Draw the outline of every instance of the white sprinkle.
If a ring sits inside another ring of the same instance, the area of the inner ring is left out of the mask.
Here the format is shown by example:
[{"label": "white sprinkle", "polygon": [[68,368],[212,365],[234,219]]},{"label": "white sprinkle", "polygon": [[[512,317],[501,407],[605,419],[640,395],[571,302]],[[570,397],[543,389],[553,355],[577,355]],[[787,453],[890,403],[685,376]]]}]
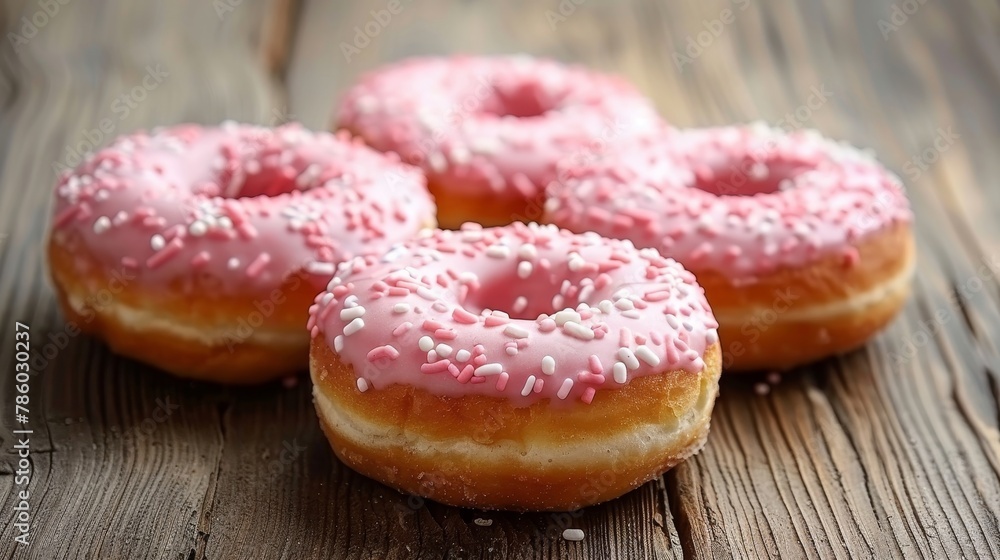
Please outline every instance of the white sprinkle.
[{"label": "white sprinkle", "polygon": [[417,295],[426,300],[431,301],[438,299],[436,295],[432,291],[425,287],[420,287],[417,291]]},{"label": "white sprinkle", "polygon": [[547,354],[541,361],[541,366],[543,374],[548,375],[553,375],[555,370],[555,361],[553,357]]},{"label": "white sprinkle", "polygon": [[591,340],[595,338],[593,330],[577,322],[570,321],[565,323],[563,327],[564,332],[582,340]]},{"label": "white sprinkle", "polygon": [[451,158],[453,162],[459,165],[463,165],[468,164],[471,160],[471,153],[468,149],[463,146],[457,146],[452,149],[451,154]]},{"label": "white sprinkle", "polygon": [[228,269],[235,269],[239,267],[240,262],[238,258],[234,257],[233,257],[228,260],[227,265]]},{"label": "white sprinkle", "polygon": [[529,395],[533,389],[535,383],[535,379],[536,379],[534,375],[530,375],[527,379],[523,388],[520,394],[525,397]]},{"label": "white sprinkle", "polygon": [[503,370],[502,364],[498,363],[488,363],[478,367],[474,371],[474,376],[485,376],[496,375],[500,374]]},{"label": "white sprinkle", "polygon": [[639,345],[635,351],[635,356],[645,362],[649,365],[655,367],[660,363],[660,358],[653,353],[651,349],[644,345]]},{"label": "white sprinkle", "polygon": [[418,346],[421,351],[425,352],[429,351],[434,348],[434,343],[433,339],[429,336],[422,336],[418,341]]},{"label": "white sprinkle", "polygon": [[524,296],[518,296],[515,300],[513,304],[512,308],[514,312],[519,313],[523,311],[527,306],[527,298]]},{"label": "white sprinkle", "polygon": [[439,357],[446,358],[450,356],[453,350],[451,346],[442,343],[437,345],[434,350]]},{"label": "white sprinkle", "polygon": [[464,230],[461,234],[462,241],[468,243],[472,243],[480,241],[483,237],[482,230]]},{"label": "white sprinkle", "polygon": [[578,297],[578,301],[582,302],[588,300],[592,294],[594,290],[594,286],[589,284],[582,287],[579,292]]},{"label": "white sprinkle", "polygon": [[334,340],[334,348],[337,353],[339,353],[343,350],[344,346],[344,337],[341,335],[337,335]]},{"label": "white sprinkle", "polygon": [[627,369],[624,363],[619,361],[614,363],[613,370],[613,375],[616,382],[620,384],[624,384],[627,380]]},{"label": "white sprinkle", "polygon": [[630,310],[634,309],[634,303],[630,299],[624,298],[620,299],[614,304],[616,308],[623,311]]},{"label": "white sprinkle", "polygon": [[537,255],[537,251],[536,246],[530,243],[526,243],[521,246],[518,251],[518,256],[522,259],[534,259]]},{"label": "white sprinkle", "polygon": [[111,220],[105,216],[101,216],[94,222],[93,226],[93,230],[95,234],[100,234],[102,233],[111,227]]},{"label": "white sprinkle", "polygon": [[487,155],[497,154],[503,147],[502,143],[497,139],[492,137],[480,137],[470,140],[469,146],[472,152]]},{"label": "white sprinkle", "polygon": [[397,314],[401,314],[409,312],[411,310],[411,306],[406,303],[398,303],[393,306],[393,312]]},{"label": "white sprinkle", "polygon": [[600,301],[597,307],[605,314],[610,314],[614,306],[614,304],[609,300],[605,299],[605,300]]},{"label": "white sprinkle", "polygon": [[123,211],[119,211],[115,216],[113,220],[114,225],[120,225],[125,222],[128,218],[127,212]]},{"label": "white sprinkle", "polygon": [[513,324],[508,324],[503,332],[508,336],[513,338],[520,339],[526,338],[529,336],[529,332],[523,328]]},{"label": "white sprinkle", "polygon": [[199,237],[204,235],[207,231],[207,227],[205,223],[201,221],[194,221],[189,225],[188,230],[191,235],[195,237]]},{"label": "white sprinkle", "polygon": [[366,379],[362,378],[358,378],[357,381],[357,386],[360,391],[363,392],[367,391],[369,387],[369,385]]},{"label": "white sprinkle", "polygon": [[637,319],[641,316],[638,310],[632,309],[621,312],[622,316],[633,319]]},{"label": "white sprinkle", "polygon": [[553,318],[557,325],[561,327],[568,322],[578,322],[582,320],[581,314],[572,309],[565,309],[556,313]]},{"label": "white sprinkle", "polygon": [[533,264],[528,261],[520,261],[517,268],[517,273],[519,278],[524,279],[528,278],[531,274],[533,269]]},{"label": "white sprinkle", "polygon": [[515,345],[505,346],[505,351],[507,355],[511,356],[515,356],[518,354],[518,350],[516,346]]},{"label": "white sprinkle", "polygon": [[230,218],[226,216],[223,216],[218,219],[217,224],[220,227],[224,229],[233,229],[233,224]]},{"label": "white sprinkle", "polygon": [[334,296],[332,292],[326,292],[322,297],[320,301],[322,305],[326,306],[327,305],[334,299]]},{"label": "white sprinkle", "polygon": [[670,314],[665,315],[665,319],[670,327],[676,330],[680,328],[680,323],[676,316]]},{"label": "white sprinkle", "polygon": [[433,363],[438,361],[439,359],[438,355],[436,351],[436,350],[433,349],[427,352],[426,361],[429,363]]},{"label": "white sprinkle", "polygon": [[565,529],[562,535],[565,540],[570,541],[582,541],[585,537],[585,533],[580,529]]},{"label": "white sprinkle", "polygon": [[434,172],[441,173],[447,169],[447,162],[444,156],[441,152],[432,152],[428,157],[428,163]]},{"label": "white sprinkle", "polygon": [[155,234],[151,237],[150,244],[152,249],[158,251],[162,249],[166,244],[164,239],[160,234]]},{"label": "white sprinkle", "polygon": [[494,258],[507,258],[510,253],[510,248],[504,245],[491,245],[485,252],[487,256]]},{"label": "white sprinkle", "polygon": [[344,307],[355,307],[359,306],[358,299],[357,295],[353,295],[353,294],[344,299]]},{"label": "white sprinkle", "polygon": [[568,378],[563,381],[563,382],[558,392],[557,393],[557,397],[562,400],[566,398],[571,390],[573,385],[573,380]]},{"label": "white sprinkle", "polygon": [[365,308],[361,306],[352,307],[343,309],[340,314],[340,319],[344,321],[349,321],[364,316],[366,312]]},{"label": "white sprinkle", "polygon": [[577,252],[573,252],[569,254],[568,267],[571,271],[575,272],[580,270],[586,262]]},{"label": "white sprinkle", "polygon": [[617,355],[625,364],[630,370],[634,370],[638,369],[640,364],[632,350],[626,347],[621,347],[618,351]]},{"label": "white sprinkle", "polygon": [[448,306],[442,301],[439,300],[434,302],[431,306],[433,310],[443,313],[448,310]]},{"label": "white sprinkle", "polygon": [[456,354],[456,360],[463,363],[467,361],[471,358],[471,354],[468,350],[464,349],[460,349]]},{"label": "white sprinkle", "polygon": [[708,345],[713,345],[719,341],[718,333],[716,329],[712,329],[706,332],[706,341]]},{"label": "white sprinkle", "polygon": [[489,527],[493,524],[493,520],[491,519],[477,518],[475,520],[474,518],[474,523],[479,526],[485,527]]},{"label": "white sprinkle", "polygon": [[365,324],[362,318],[359,317],[354,319],[345,327],[344,332],[344,336],[350,336],[356,333],[364,328]]}]

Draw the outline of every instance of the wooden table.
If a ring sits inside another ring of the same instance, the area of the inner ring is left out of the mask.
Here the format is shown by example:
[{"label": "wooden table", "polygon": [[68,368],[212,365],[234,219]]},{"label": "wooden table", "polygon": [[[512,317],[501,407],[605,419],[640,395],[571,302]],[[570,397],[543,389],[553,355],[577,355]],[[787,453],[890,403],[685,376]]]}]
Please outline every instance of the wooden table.
[{"label": "wooden table", "polygon": [[[660,558],[669,557],[944,558],[1000,556],[1000,192],[999,188],[1000,6],[988,0],[701,1],[691,2],[561,0],[489,2],[403,1],[350,6],[342,2],[58,0],[46,15],[39,0],[7,1],[0,22],[10,33],[0,47],[0,333],[2,419],[0,465],[0,550],[5,558]],[[408,54],[459,52],[546,54],[624,74],[655,99],[666,118],[682,127],[761,119],[791,127],[807,126],[873,149],[908,182],[918,221],[919,265],[914,295],[899,320],[864,349],[787,374],[766,396],[755,394],[761,379],[725,379],[707,448],[663,478],[610,503],[571,513],[518,515],[460,510],[401,495],[346,469],[333,457],[318,428],[305,378],[294,388],[229,389],[177,380],[112,354],[94,339],[68,335],[47,281],[42,249],[56,164],[66,164],[112,135],[158,124],[229,119],[271,124],[292,119],[324,129],[335,97],[362,71]],[[13,510],[17,501],[13,373],[15,320],[30,324],[37,367],[31,380],[31,546],[14,546]],[[559,535],[569,525],[586,531],[584,542],[566,542]],[[398,13],[370,25],[391,4]]]}]

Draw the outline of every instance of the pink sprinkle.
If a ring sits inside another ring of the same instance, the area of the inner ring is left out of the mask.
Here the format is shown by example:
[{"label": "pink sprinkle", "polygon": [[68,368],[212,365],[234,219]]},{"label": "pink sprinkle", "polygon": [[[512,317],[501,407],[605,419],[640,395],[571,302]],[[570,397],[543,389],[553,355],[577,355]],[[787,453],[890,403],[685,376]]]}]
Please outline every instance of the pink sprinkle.
[{"label": "pink sprinkle", "polygon": [[591,387],[587,387],[581,397],[582,401],[587,404],[591,404],[596,393],[595,388]]},{"label": "pink sprinkle", "polygon": [[198,267],[203,265],[207,263],[211,260],[211,255],[206,251],[200,251],[191,261],[191,265],[194,267]]},{"label": "pink sprinkle", "polygon": [[246,268],[246,273],[248,277],[253,278],[257,277],[264,269],[270,261],[272,257],[267,253],[262,253]]},{"label": "pink sprinkle", "polygon": [[547,318],[539,322],[539,330],[544,333],[553,331],[557,328],[557,324],[552,318]]},{"label": "pink sprinkle", "polygon": [[593,354],[589,357],[588,361],[590,369],[593,374],[599,374],[603,373],[603,366],[598,356]]},{"label": "pink sprinkle", "polygon": [[643,297],[646,301],[651,302],[655,302],[664,300],[669,298],[672,293],[668,290],[658,290],[656,291],[646,292]]},{"label": "pink sprinkle", "polygon": [[175,238],[160,251],[147,259],[146,264],[150,269],[154,269],[160,266],[179,252],[180,252],[183,246],[183,241],[179,238]]},{"label": "pink sprinkle", "polygon": [[533,392],[537,394],[541,392],[544,385],[544,379],[541,378],[537,378],[534,383]]},{"label": "pink sprinkle", "polygon": [[448,370],[451,363],[449,360],[445,359],[432,363],[425,363],[420,366],[420,369],[422,373],[430,374],[441,373]]},{"label": "pink sprinkle", "polygon": [[472,364],[467,364],[462,370],[457,379],[461,383],[468,383],[472,379],[474,375],[475,368]]},{"label": "pink sprinkle", "polygon": [[577,380],[582,383],[591,383],[599,385],[605,383],[606,379],[604,375],[599,374],[595,374],[587,372],[582,372],[577,375]]},{"label": "pink sprinkle", "polygon": [[476,324],[478,320],[477,316],[467,311],[463,308],[455,308],[452,314],[452,317],[456,322],[464,324]]},{"label": "pink sprinkle", "polygon": [[442,328],[434,331],[434,337],[438,339],[445,340],[453,340],[457,338],[457,334],[454,330]]},{"label": "pink sprinkle", "polygon": [[490,316],[486,317],[484,322],[487,327],[493,327],[503,325],[509,322],[509,320],[502,317],[494,316]]},{"label": "pink sprinkle", "polygon": [[506,372],[502,372],[498,377],[495,387],[497,391],[503,391],[507,384],[510,375]]},{"label": "pink sprinkle", "polygon": [[473,377],[470,381],[470,383],[474,384],[478,384],[485,383],[488,379],[484,377]]},{"label": "pink sprinkle", "polygon": [[398,349],[390,345],[384,345],[372,349],[367,355],[367,360],[370,362],[374,362],[383,359],[395,360],[399,355]]},{"label": "pink sprinkle", "polygon": [[392,332],[393,336],[398,337],[402,335],[408,331],[412,327],[412,323],[408,322],[403,322],[396,327]]},{"label": "pink sprinkle", "polygon": [[433,332],[434,331],[442,329],[446,326],[436,321],[432,320],[425,320],[422,325],[422,330]]},{"label": "pink sprinkle", "polygon": [[410,290],[403,287],[396,286],[389,288],[387,293],[391,296],[395,296],[397,297],[402,296],[406,296],[410,294]]}]

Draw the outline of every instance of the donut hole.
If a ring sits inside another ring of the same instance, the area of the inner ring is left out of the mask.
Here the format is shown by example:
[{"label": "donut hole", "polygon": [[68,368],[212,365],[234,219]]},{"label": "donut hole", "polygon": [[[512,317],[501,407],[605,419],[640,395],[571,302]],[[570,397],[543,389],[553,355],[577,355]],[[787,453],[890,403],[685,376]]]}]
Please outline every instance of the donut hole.
[{"label": "donut hole", "polygon": [[502,117],[533,118],[542,116],[555,108],[560,100],[558,96],[543,87],[541,83],[536,80],[526,79],[512,83],[493,84],[491,94],[484,100],[482,112]]},{"label": "donut hole", "polygon": [[[560,292],[562,279],[556,284],[553,277],[543,278],[539,275],[536,279],[534,275],[525,281],[517,277],[511,278],[482,279],[482,283],[478,290],[470,292],[463,305],[467,311],[479,315],[485,309],[495,310],[504,312],[514,319],[534,320],[541,314],[552,314],[569,306],[574,306],[579,302],[574,298],[557,309],[553,305],[553,300]],[[524,296],[523,304],[518,300]]]},{"label": "donut hole", "polygon": [[810,168],[805,162],[773,157],[758,158],[748,154],[738,159],[722,161],[696,168],[694,188],[719,196],[727,196],[748,197],[772,194],[793,188],[796,177]]}]

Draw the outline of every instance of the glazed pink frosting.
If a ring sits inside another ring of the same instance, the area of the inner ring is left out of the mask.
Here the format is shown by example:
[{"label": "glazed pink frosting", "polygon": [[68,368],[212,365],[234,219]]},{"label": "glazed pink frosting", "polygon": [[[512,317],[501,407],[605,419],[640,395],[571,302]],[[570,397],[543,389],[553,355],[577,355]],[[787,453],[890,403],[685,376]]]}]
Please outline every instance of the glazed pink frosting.
[{"label": "glazed pink frosting", "polygon": [[694,270],[714,269],[741,283],[781,267],[800,267],[831,253],[843,255],[846,267],[857,263],[859,256],[853,245],[866,236],[913,218],[900,180],[864,152],[807,130],[788,133],[762,125],[670,131],[654,139],[645,139],[584,165],[562,170],[563,179],[549,185],[545,220],[575,231],[595,231],[610,237],[629,239],[639,247],[654,247]]},{"label": "glazed pink frosting", "polygon": [[216,128],[182,125],[121,137],[60,178],[57,188],[52,232],[57,243],[77,238],[109,269],[126,267],[144,283],[179,286],[187,290],[205,289],[204,278],[213,278],[228,289],[273,289],[289,275],[302,270],[318,278],[317,289],[334,273],[335,265],[366,250],[380,250],[433,222],[434,206],[419,170],[343,136],[308,131],[295,124],[272,129],[226,123]]},{"label": "glazed pink frosting", "polygon": [[575,234],[550,226],[515,224],[506,227],[483,229],[476,224],[466,224],[461,231],[427,230],[417,240],[395,245],[385,255],[359,257],[344,263],[311,308],[308,325],[313,337],[322,336],[343,362],[353,366],[360,392],[401,384],[448,396],[477,395],[504,397],[520,407],[541,400],[591,403],[598,391],[620,388],[636,377],[680,369],[695,374],[703,371],[705,349],[718,341],[717,322],[691,272],[652,249],[636,250],[631,242],[605,239],[595,234]]},{"label": "glazed pink frosting", "polygon": [[540,196],[546,184],[555,178],[558,162],[585,160],[626,138],[651,133],[664,126],[649,101],[623,80],[580,67],[524,56],[476,57],[458,56],[447,58],[412,58],[368,73],[346,93],[339,108],[338,124],[359,135],[378,150],[398,152],[405,161],[422,166],[431,183],[447,193],[510,195],[532,198]]}]

